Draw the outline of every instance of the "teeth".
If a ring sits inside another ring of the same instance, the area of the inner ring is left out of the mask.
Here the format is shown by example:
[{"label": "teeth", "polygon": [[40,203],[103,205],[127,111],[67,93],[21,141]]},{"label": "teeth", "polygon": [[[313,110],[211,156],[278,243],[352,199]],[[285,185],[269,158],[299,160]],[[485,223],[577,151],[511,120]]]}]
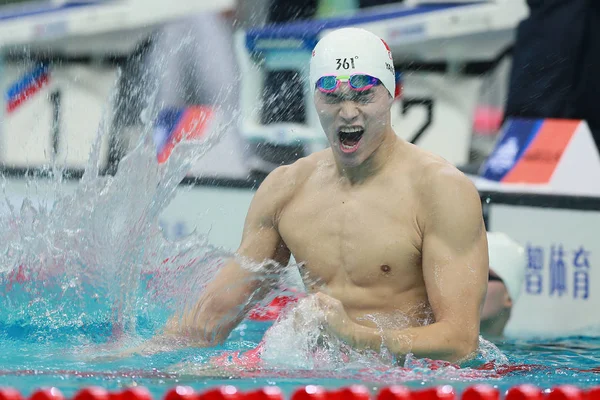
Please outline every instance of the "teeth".
[{"label": "teeth", "polygon": [[344,128],[340,129],[340,132],[345,133],[354,133],[362,131],[364,129],[356,127],[358,128]]}]

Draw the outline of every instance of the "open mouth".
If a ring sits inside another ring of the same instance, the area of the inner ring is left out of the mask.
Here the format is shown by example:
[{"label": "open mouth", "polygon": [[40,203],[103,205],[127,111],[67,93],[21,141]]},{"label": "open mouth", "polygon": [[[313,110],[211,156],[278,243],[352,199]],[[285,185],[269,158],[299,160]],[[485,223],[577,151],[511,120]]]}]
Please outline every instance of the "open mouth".
[{"label": "open mouth", "polygon": [[351,153],[355,151],[359,146],[364,130],[363,128],[355,127],[350,128],[343,128],[338,131],[338,136],[340,143],[340,147],[343,152],[347,153]]}]

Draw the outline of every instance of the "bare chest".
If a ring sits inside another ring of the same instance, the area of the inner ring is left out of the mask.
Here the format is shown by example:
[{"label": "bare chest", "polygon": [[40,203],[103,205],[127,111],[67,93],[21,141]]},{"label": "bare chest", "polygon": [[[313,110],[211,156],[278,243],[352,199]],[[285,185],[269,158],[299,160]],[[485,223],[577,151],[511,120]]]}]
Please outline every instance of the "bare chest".
[{"label": "bare chest", "polygon": [[302,263],[307,286],[324,284],[333,289],[362,288],[367,290],[380,289],[382,296],[405,291],[422,282],[420,251],[421,245],[414,206],[409,193],[402,193],[392,190],[361,190],[347,193],[324,188],[304,190],[290,202],[280,216],[279,227],[280,234],[297,261]]}]

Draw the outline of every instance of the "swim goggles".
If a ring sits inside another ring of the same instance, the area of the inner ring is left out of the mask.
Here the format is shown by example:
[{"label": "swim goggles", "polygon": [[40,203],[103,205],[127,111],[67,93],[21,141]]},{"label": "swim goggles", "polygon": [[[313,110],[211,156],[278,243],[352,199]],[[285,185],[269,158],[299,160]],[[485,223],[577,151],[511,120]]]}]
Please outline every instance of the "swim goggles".
[{"label": "swim goggles", "polygon": [[338,76],[332,75],[320,77],[315,84],[318,90],[324,93],[332,93],[340,86],[341,82],[347,82],[351,90],[358,91],[365,91],[371,89],[372,87],[381,83],[380,79],[364,74],[355,74],[348,76]]}]

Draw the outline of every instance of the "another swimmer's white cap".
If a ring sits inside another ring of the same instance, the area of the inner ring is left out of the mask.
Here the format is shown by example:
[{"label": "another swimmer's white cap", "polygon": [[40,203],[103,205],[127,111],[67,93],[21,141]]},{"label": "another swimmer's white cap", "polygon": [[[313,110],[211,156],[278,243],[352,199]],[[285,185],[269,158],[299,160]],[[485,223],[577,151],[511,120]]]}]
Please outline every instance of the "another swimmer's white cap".
[{"label": "another swimmer's white cap", "polygon": [[527,263],[527,259],[524,248],[518,243],[505,234],[500,232],[487,232],[488,241],[489,261],[490,269],[500,277],[504,283],[514,305],[520,296],[525,275]]},{"label": "another swimmer's white cap", "polygon": [[356,73],[361,73],[378,78],[394,99],[395,95],[396,83],[392,54],[388,46],[381,38],[366,30],[359,28],[341,28],[327,34],[318,42],[313,51],[310,66],[310,81],[313,88],[320,77],[331,75],[350,75]]}]

